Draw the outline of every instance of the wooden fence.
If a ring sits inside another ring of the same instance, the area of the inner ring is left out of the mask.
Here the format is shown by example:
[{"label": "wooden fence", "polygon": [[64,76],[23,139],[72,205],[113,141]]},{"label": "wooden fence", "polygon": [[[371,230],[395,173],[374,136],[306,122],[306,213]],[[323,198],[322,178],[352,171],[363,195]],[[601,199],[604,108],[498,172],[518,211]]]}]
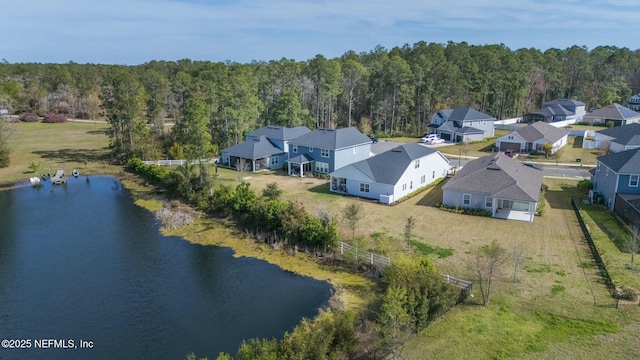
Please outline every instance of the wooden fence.
[{"label": "wooden fence", "polygon": [[[340,242],[340,254],[343,255],[347,254],[354,257],[356,261],[360,261],[365,262],[371,265],[374,265],[382,269],[383,268],[391,265],[391,259],[388,257],[365,251],[359,250],[358,248],[343,242]],[[472,288],[472,282],[467,280],[460,279],[447,274],[442,274],[442,275],[446,282],[466,291],[471,292]]]},{"label": "wooden fence", "polygon": [[571,203],[575,213],[588,244],[593,257],[598,267],[608,289],[613,296],[617,295],[616,287],[609,273],[608,272],[599,252],[595,244],[588,228],[580,212],[580,209],[576,201],[572,197]]}]

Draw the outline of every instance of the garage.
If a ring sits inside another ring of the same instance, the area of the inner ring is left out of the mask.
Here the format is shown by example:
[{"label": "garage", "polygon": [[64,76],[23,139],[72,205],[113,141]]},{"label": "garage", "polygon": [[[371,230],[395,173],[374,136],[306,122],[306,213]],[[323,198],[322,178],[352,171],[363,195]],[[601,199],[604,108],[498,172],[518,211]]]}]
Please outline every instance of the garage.
[{"label": "garage", "polygon": [[521,144],[520,143],[510,142],[501,142],[500,145],[500,151],[512,150],[516,152],[517,153],[519,153],[521,148]]},{"label": "garage", "polygon": [[451,133],[444,132],[440,132],[440,137],[446,141],[451,141]]}]

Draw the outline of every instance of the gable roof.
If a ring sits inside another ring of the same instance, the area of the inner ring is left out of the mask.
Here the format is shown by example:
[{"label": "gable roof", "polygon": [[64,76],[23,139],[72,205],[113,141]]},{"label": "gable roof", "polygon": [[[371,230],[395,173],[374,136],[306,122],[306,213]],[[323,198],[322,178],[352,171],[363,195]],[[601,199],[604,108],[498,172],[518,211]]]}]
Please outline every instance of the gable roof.
[{"label": "gable roof", "polygon": [[573,115],[576,113],[570,110],[569,110],[563,106],[558,104],[551,104],[551,105],[543,107],[543,108],[539,110],[532,113],[533,114],[537,114],[545,116],[550,116],[561,115],[568,116]]},{"label": "gable roof", "polygon": [[548,107],[555,105],[559,105],[566,108],[574,108],[580,106],[585,106],[585,103],[583,102],[571,99],[562,98],[558,98],[558,99],[551,100],[543,103],[543,108]]},{"label": "gable roof", "polygon": [[370,138],[359,131],[354,127],[347,127],[349,128],[331,129],[317,129],[290,141],[290,144],[300,145],[317,148],[324,148],[334,150],[340,149],[348,147],[370,143],[372,142]]},{"label": "gable roof", "polygon": [[311,132],[311,130],[305,126],[301,126],[292,128],[281,126],[273,125],[269,125],[248,133],[247,136],[256,137],[265,135],[268,139],[281,140],[290,140]]},{"label": "gable roof", "polygon": [[413,161],[428,156],[440,156],[444,162],[450,162],[442,154],[435,150],[417,143],[406,143],[367,159],[348,165],[337,170],[330,175],[339,175],[348,171],[350,168],[354,168],[377,183],[395,185]]},{"label": "gable roof", "polygon": [[594,111],[585,115],[585,117],[601,118],[606,119],[625,120],[631,118],[640,117],[640,113],[638,113],[628,108],[616,103],[605,106],[605,107]]},{"label": "gable roof", "polygon": [[545,139],[550,142],[554,143],[570,133],[567,130],[556,127],[544,122],[539,121],[514,131],[513,134],[521,138],[527,142],[533,142],[541,139]]},{"label": "gable roof", "polygon": [[617,173],[634,174],[640,174],[640,148],[638,148],[598,157],[595,159]]},{"label": "gable roof", "polygon": [[284,151],[275,146],[263,135],[255,139],[249,140],[221,151],[224,153],[228,153],[228,155],[242,158],[255,160],[279,154],[283,154]]},{"label": "gable roof", "polygon": [[493,197],[532,202],[537,202],[539,198],[543,175],[541,171],[525,166],[513,159],[501,153],[496,153],[469,162],[443,186],[443,190],[453,190],[477,193],[483,193]]},{"label": "gable roof", "polygon": [[627,125],[619,126],[597,131],[597,133],[613,138],[614,139],[610,141],[623,145],[640,145],[640,123],[635,123]]},{"label": "gable roof", "polygon": [[442,114],[446,116],[449,122],[450,121],[489,120],[495,121],[496,118],[481,112],[469,107],[460,107],[455,109],[447,110],[441,110]]}]

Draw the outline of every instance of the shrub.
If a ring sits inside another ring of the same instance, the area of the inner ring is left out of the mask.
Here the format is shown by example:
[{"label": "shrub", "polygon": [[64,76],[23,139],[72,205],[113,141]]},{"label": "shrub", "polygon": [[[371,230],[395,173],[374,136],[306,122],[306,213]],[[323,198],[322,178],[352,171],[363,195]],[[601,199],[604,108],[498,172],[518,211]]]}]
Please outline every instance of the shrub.
[{"label": "shrub", "polygon": [[31,113],[24,113],[19,116],[19,120],[23,122],[37,122],[39,118],[38,115]]},{"label": "shrub", "polygon": [[59,113],[46,113],[44,117],[43,122],[46,123],[66,123],[68,120],[65,114]]},{"label": "shrub", "polygon": [[621,299],[631,301],[637,301],[638,297],[638,294],[634,289],[630,288],[623,288],[625,289],[621,289],[618,293],[618,298]]},{"label": "shrub", "polygon": [[438,205],[440,209],[451,212],[461,214],[471,215],[478,216],[491,217],[493,212],[480,208],[464,208],[458,207],[458,208],[450,206],[444,205],[443,203],[439,203]]}]

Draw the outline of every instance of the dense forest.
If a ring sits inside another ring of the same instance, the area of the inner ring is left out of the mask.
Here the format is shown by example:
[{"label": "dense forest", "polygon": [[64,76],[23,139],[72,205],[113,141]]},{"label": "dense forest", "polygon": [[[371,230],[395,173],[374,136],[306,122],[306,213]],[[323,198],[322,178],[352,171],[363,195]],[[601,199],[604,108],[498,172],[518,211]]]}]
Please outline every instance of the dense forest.
[{"label": "dense forest", "polygon": [[[590,109],[616,102],[626,105],[630,96],[640,90],[640,51],[604,45],[591,50],[579,46],[541,51],[533,48],[512,50],[503,45],[473,45],[450,42],[446,44],[420,42],[389,50],[381,47],[360,54],[350,51],[339,58],[328,59],[320,55],[306,61],[289,60],[255,61],[248,64],[183,60],[175,61],[152,61],[137,66],[85,64],[0,63],[0,106],[13,114],[33,113],[42,116],[47,113],[63,113],[72,118],[107,119],[112,125],[111,134],[114,154],[127,158],[134,156],[145,158],[172,156],[171,146],[181,142],[172,134],[164,134],[164,122],[181,124],[189,113],[188,100],[197,99],[200,104],[198,126],[205,120],[214,152],[242,141],[245,133],[267,124],[290,126],[305,125],[311,128],[357,126],[365,133],[411,135],[423,134],[433,114],[441,109],[467,105],[500,119],[515,117],[540,108],[542,102],[558,98],[571,98],[585,102]],[[178,129],[189,132],[187,124]]]}]

